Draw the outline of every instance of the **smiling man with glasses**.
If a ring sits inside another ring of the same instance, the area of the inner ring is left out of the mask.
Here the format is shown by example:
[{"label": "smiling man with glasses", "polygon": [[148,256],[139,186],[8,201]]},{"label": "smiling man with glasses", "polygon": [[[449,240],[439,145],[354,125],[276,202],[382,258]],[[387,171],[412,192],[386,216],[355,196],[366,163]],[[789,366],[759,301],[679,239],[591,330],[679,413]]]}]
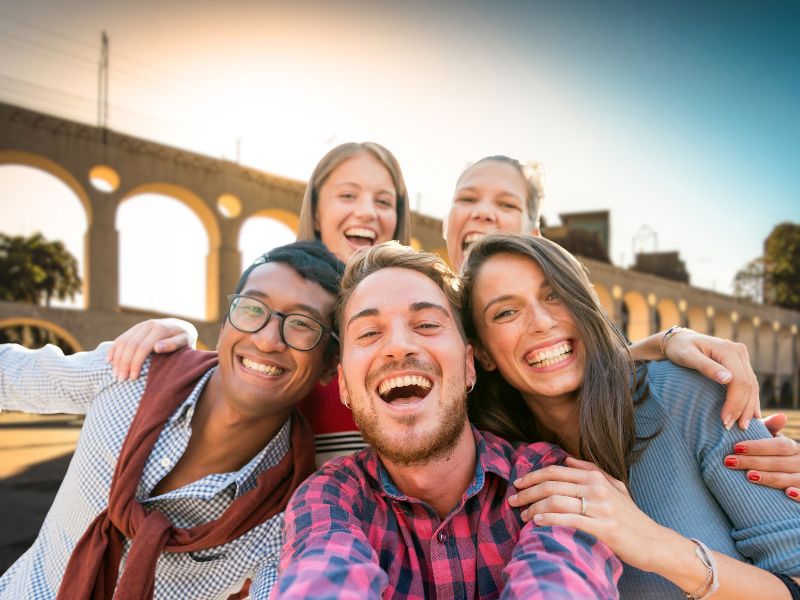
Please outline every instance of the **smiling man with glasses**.
[{"label": "smiling man with glasses", "polygon": [[183,351],[149,358],[139,379],[118,381],[106,359],[109,344],[67,357],[52,345],[33,352],[15,345],[0,346],[0,409],[40,412],[86,413],[84,427],[67,475],[33,546],[0,578],[0,598],[165,598],[228,598],[248,589],[251,598],[266,598],[274,582],[283,529],[283,511],[291,493],[314,468],[313,432],[294,406],[319,380],[332,375],[339,345],[332,330],[341,263],[318,242],[299,242],[268,251],[244,272],[232,296],[215,352]]}]

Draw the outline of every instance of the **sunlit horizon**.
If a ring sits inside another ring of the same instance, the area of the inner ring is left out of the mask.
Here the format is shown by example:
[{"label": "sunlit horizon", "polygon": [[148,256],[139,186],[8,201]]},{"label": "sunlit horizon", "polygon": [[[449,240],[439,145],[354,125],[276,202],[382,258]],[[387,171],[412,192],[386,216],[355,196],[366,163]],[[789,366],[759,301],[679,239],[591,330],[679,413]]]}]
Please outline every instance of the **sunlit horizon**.
[{"label": "sunlit horizon", "polygon": [[[0,100],[94,124],[100,30],[107,30],[111,41],[109,128],[303,181],[319,158],[332,146],[349,140],[375,140],[393,150],[402,165],[414,210],[440,218],[446,213],[456,178],[465,165],[485,155],[501,153],[544,163],[547,175],[546,221],[557,224],[560,212],[611,210],[611,260],[622,267],[632,263],[636,235],[645,225],[657,232],[657,243],[643,244],[646,250],[680,250],[695,286],[730,293],[734,273],[761,252],[763,240],[777,222],[800,221],[800,84],[796,74],[800,45],[791,31],[798,9],[786,2],[754,7],[733,3],[718,7],[676,3],[669,7],[616,3],[580,7],[531,3],[438,5],[347,2],[335,5],[311,2],[293,4],[232,2],[224,7],[177,2],[161,8],[79,2],[68,6],[48,0],[27,5],[0,1]],[[6,184],[10,167],[0,167],[2,226],[19,229],[23,211]],[[185,314],[199,301],[184,296]],[[195,287],[177,284],[176,294]]]}]

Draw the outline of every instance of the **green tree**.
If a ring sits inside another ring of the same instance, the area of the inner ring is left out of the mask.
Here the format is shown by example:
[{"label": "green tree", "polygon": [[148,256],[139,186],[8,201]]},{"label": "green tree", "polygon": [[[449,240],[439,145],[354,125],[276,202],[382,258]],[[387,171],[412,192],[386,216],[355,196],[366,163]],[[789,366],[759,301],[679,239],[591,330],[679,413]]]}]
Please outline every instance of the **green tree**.
[{"label": "green tree", "polygon": [[[77,271],[77,260],[67,251],[62,242],[46,240],[41,233],[36,233],[29,237],[7,235],[0,232],[0,300],[41,304],[49,307],[52,299],[72,299],[81,289],[82,283]],[[53,332],[44,328],[27,325],[14,325],[0,329],[0,343],[13,342],[32,348],[36,348],[48,343],[58,345],[66,354],[74,351],[68,343]]]},{"label": "green tree", "polygon": [[66,249],[61,241],[47,241],[41,233],[36,233],[29,237],[7,235],[0,232],[0,300],[26,302],[50,306],[52,298],[71,299],[81,290],[81,280],[77,271],[77,260]]},{"label": "green tree", "polygon": [[734,296],[800,311],[800,224],[786,222],[775,226],[765,241],[764,248],[764,256],[752,260],[735,275],[734,282]]},{"label": "green tree", "polygon": [[767,238],[765,245],[764,265],[765,277],[765,300],[771,304],[794,310],[800,310],[800,224],[785,222],[776,226]]}]

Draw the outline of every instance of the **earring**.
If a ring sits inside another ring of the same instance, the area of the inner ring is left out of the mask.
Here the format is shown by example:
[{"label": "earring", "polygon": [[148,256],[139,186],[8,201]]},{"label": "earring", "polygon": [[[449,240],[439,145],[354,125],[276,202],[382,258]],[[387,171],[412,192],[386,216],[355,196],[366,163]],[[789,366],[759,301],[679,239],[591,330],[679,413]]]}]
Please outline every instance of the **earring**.
[{"label": "earring", "polygon": [[466,393],[469,394],[472,392],[475,386],[475,382],[473,380],[467,388]]},{"label": "earring", "polygon": [[350,404],[349,403],[347,399],[344,399],[343,402],[347,409],[350,410],[351,410]]}]

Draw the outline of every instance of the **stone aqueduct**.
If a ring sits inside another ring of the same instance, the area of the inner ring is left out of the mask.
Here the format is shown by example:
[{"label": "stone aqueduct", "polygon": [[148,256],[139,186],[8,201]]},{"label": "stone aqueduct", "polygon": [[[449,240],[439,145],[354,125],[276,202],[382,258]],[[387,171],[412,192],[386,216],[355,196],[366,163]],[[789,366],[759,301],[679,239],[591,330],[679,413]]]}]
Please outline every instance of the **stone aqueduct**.
[{"label": "stone aqueduct", "polygon": [[[54,176],[70,187],[83,206],[88,224],[84,246],[84,310],[50,308],[20,303],[0,302],[0,327],[32,323],[52,330],[77,349],[91,348],[102,340],[112,338],[130,325],[155,314],[119,306],[118,234],[115,225],[116,211],[125,200],[143,193],[165,194],[183,203],[196,214],[208,233],[206,319],[194,320],[204,344],[213,345],[227,294],[234,288],[241,269],[241,254],[238,248],[239,231],[246,220],[257,215],[273,218],[296,230],[304,183],[125,135],[0,103],[0,165],[21,165],[37,168]],[[798,332],[800,313],[743,301],[724,295],[585,259],[600,299],[612,317],[634,340],[675,323],[745,343],[762,389],[762,401],[767,405],[779,401],[800,408],[798,372]],[[439,220],[415,213],[412,218],[413,245],[445,255]],[[106,181],[109,191],[100,191],[90,184],[90,178]]]}]

